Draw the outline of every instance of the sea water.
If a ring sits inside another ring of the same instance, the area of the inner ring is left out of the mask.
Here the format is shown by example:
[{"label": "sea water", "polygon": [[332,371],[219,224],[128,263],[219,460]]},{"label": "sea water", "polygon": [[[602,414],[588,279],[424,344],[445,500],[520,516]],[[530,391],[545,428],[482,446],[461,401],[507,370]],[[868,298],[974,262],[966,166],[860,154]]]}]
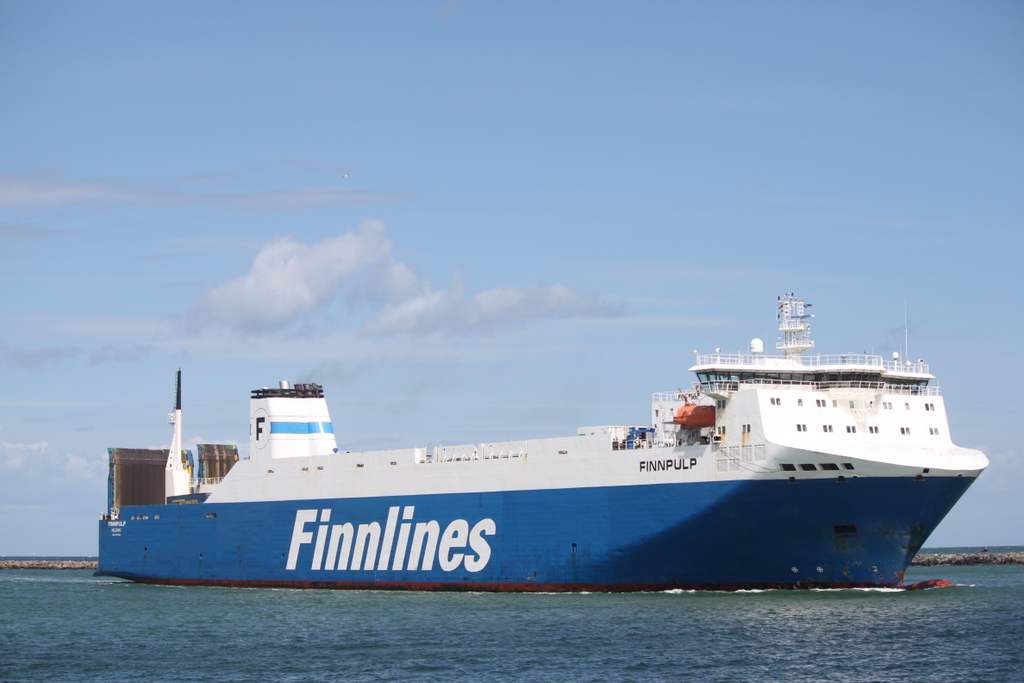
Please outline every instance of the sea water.
[{"label": "sea water", "polygon": [[910,568],[906,582],[945,578],[957,586],[923,591],[869,590],[710,592],[673,591],[643,594],[514,594],[246,589],[148,586],[93,576],[89,571],[0,570],[0,681],[118,682],[123,681],[602,681],[898,681],[1024,681],[1024,566]]}]

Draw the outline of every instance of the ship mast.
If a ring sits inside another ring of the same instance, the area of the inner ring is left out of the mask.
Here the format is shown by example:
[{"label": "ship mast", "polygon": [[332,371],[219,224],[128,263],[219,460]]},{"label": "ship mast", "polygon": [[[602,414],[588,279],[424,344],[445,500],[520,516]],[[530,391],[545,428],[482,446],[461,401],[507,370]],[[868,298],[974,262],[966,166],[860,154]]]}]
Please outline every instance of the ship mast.
[{"label": "ship mast", "polygon": [[190,493],[190,475],[182,461],[181,414],[181,370],[178,369],[176,377],[176,395],[174,411],[168,415],[168,422],[174,429],[169,453],[165,471],[165,496],[171,496],[186,495]]},{"label": "ship mast", "polygon": [[794,298],[794,293],[787,293],[778,297],[777,319],[779,323],[779,330],[782,335],[776,345],[777,349],[784,351],[787,358],[794,358],[798,359],[803,351],[813,347],[814,343],[809,337],[810,331],[809,318],[814,316],[805,312],[812,305]]}]

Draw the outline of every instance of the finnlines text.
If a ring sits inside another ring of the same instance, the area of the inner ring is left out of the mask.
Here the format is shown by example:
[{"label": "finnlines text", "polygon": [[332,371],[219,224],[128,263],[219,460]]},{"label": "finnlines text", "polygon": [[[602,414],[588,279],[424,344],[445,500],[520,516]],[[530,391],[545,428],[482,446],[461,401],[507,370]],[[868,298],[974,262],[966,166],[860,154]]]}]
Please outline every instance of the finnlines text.
[{"label": "finnlines text", "polygon": [[[452,520],[443,531],[437,520],[412,523],[415,506],[390,507],[383,530],[378,522],[354,525],[350,522],[331,524],[331,509],[297,510],[286,565],[287,570],[296,570],[303,545],[312,545],[311,570],[389,570],[433,570],[435,559],[441,571],[453,571],[463,565],[468,572],[478,572],[485,568],[490,559],[491,549],[485,537],[496,535],[496,524],[491,518],[482,519],[471,527],[465,519]],[[306,527],[311,524],[317,525],[307,532]],[[471,552],[459,552],[468,548]]]},{"label": "finnlines text", "polygon": [[648,460],[639,462],[639,471],[646,471],[648,472],[674,470],[687,470],[697,466],[697,458],[690,458],[688,461],[684,458],[676,458],[678,459]]}]

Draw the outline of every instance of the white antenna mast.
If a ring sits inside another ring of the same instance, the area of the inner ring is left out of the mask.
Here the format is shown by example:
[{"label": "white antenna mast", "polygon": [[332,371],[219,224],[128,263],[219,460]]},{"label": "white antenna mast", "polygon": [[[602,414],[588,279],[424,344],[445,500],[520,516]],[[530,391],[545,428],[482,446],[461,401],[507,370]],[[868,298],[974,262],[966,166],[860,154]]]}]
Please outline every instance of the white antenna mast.
[{"label": "white antenna mast", "polygon": [[907,301],[905,297],[904,302],[904,323],[905,331],[904,350],[904,358],[908,359],[910,358],[909,349],[909,340],[907,318]]},{"label": "white antenna mast", "polygon": [[805,311],[812,305],[794,298],[794,293],[786,293],[778,298],[777,319],[779,323],[779,331],[783,333],[783,337],[776,343],[776,348],[784,351],[787,357],[799,357],[802,352],[814,346],[814,342],[809,338],[810,328],[808,320],[814,316]]},{"label": "white antenna mast", "polygon": [[186,495],[190,493],[190,475],[182,462],[182,452],[181,397],[181,370],[179,369],[176,376],[176,393],[174,410],[168,417],[168,422],[174,429],[165,470],[165,496],[173,496]]}]

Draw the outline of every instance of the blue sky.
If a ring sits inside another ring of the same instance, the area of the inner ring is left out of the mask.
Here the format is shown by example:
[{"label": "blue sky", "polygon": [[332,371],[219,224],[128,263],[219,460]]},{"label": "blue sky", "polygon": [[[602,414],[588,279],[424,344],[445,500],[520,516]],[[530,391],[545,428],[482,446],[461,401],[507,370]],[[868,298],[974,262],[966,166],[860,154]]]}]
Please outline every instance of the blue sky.
[{"label": "blue sky", "polygon": [[438,3],[0,2],[0,554],[95,554],[97,517],[105,505],[106,447],[168,447],[174,370],[184,369],[184,440],[247,443],[248,391],[284,379],[323,383],[341,445],[357,449],[568,435],[581,425],[645,423],[651,393],[691,385],[692,349],[742,349],[754,335],[774,342],[774,297],[788,290],[815,304],[814,339],[821,352],[902,350],[906,304],[910,356],[928,361],[944,392],[954,442],[986,451],[993,464],[935,533],[928,545],[1024,544],[1024,509],[1016,492],[1024,471],[1019,440],[1022,228],[1024,217],[1024,7],[1019,3],[599,3],[467,2]]}]

